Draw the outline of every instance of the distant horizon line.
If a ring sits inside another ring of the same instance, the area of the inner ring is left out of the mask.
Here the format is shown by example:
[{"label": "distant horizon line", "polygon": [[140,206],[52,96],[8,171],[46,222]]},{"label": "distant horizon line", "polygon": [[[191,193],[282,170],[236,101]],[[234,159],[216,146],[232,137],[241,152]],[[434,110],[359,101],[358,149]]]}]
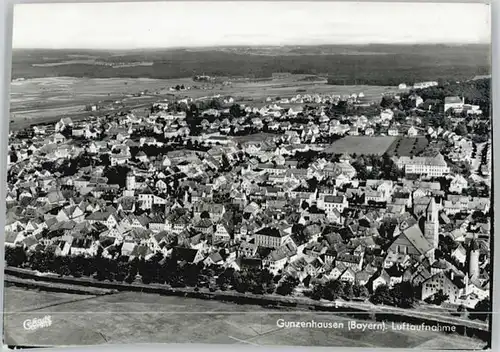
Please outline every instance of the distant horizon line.
[{"label": "distant horizon line", "polygon": [[110,48],[88,47],[70,47],[62,48],[40,47],[12,47],[12,50],[91,50],[98,51],[147,50],[159,50],[172,49],[176,50],[183,49],[196,49],[219,48],[275,48],[298,47],[330,47],[334,46],[345,47],[357,47],[380,46],[462,46],[491,46],[491,43],[485,42],[458,43],[456,42],[417,42],[419,43],[404,42],[400,43],[396,42],[389,42],[385,43],[368,43],[346,44],[337,43],[325,44],[261,44],[257,45],[247,44],[206,45],[180,46],[169,46],[133,47]]}]

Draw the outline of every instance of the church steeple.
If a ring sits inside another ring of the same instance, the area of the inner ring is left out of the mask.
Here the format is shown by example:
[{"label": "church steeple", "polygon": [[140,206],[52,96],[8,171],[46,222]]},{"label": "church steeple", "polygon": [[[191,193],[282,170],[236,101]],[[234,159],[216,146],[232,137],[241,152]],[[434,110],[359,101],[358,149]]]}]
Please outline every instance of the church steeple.
[{"label": "church steeple", "polygon": [[479,256],[480,250],[479,252],[480,247],[475,234],[474,234],[469,244],[468,249],[467,257],[468,261],[468,273],[470,278],[476,278],[479,274]]},{"label": "church steeple", "polygon": [[439,243],[439,225],[438,208],[435,201],[434,197],[431,197],[430,201],[427,207],[426,212],[424,227],[424,236],[434,248],[437,248]]},{"label": "church steeple", "polygon": [[426,221],[431,222],[438,221],[437,216],[438,213],[436,203],[434,197],[431,197],[431,198],[426,210]]}]

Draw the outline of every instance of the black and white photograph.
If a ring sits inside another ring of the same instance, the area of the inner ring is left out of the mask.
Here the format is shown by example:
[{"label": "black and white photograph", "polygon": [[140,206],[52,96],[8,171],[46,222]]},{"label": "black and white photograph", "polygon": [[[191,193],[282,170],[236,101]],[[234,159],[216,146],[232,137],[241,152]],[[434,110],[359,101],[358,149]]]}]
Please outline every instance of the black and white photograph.
[{"label": "black and white photograph", "polygon": [[118,345],[146,343],[217,344],[261,348],[265,346],[396,348],[427,350],[491,350],[493,245],[492,226],[491,16],[489,3],[284,1],[148,1],[142,2],[34,3],[14,4],[9,102],[9,132],[0,139],[8,141],[5,195],[3,317],[3,343],[11,348]]}]

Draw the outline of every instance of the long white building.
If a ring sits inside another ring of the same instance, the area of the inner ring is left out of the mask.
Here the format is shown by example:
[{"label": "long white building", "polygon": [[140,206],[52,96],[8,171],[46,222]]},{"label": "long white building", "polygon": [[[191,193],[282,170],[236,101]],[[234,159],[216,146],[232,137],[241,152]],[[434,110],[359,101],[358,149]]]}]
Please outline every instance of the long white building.
[{"label": "long white building", "polygon": [[443,155],[440,153],[433,157],[411,157],[403,156],[399,158],[396,162],[399,168],[404,170],[406,175],[415,174],[420,175],[424,175],[428,177],[441,177],[450,173],[450,169],[444,159]]},{"label": "long white building", "polygon": [[429,81],[427,82],[418,82],[414,83],[413,88],[416,89],[421,89],[428,88],[434,86],[438,86],[438,82],[434,81]]}]

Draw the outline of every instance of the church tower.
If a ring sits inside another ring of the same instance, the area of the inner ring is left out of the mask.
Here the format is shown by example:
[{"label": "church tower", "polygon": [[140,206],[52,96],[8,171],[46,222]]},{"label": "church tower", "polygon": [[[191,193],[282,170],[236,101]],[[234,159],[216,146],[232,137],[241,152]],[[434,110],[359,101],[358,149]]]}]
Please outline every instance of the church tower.
[{"label": "church tower", "polygon": [[424,227],[424,236],[429,242],[433,248],[438,248],[439,240],[439,224],[438,209],[434,197],[432,197],[426,210],[425,220]]},{"label": "church tower", "polygon": [[477,240],[475,234],[474,236],[469,244],[468,251],[468,258],[467,256],[468,264],[468,272],[469,276],[471,279],[476,278],[479,274],[479,244]]}]

